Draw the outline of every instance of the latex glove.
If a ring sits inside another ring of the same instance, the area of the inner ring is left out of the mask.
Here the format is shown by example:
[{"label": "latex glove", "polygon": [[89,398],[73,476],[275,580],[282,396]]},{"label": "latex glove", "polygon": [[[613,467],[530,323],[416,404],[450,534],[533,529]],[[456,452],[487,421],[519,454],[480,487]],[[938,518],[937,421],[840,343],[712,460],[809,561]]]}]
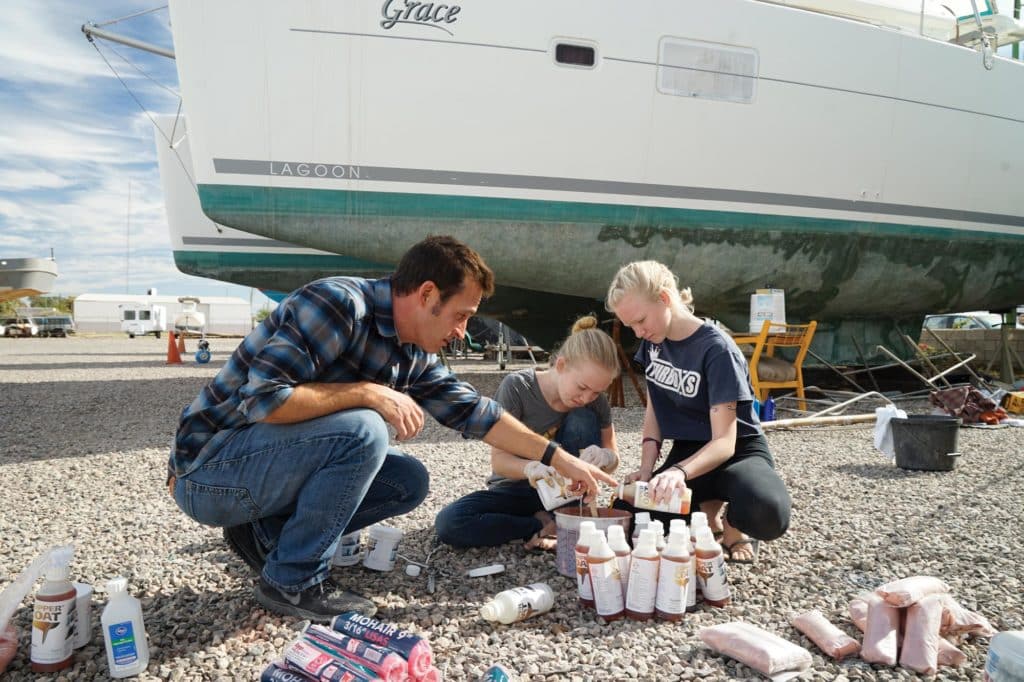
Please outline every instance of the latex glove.
[{"label": "latex glove", "polygon": [[556,469],[537,460],[532,460],[525,465],[524,472],[528,479],[531,487],[536,488],[539,480],[546,479],[553,481],[558,475]]},{"label": "latex glove", "polygon": [[616,454],[613,450],[593,445],[591,445],[581,451],[579,455],[580,459],[601,469],[607,472],[615,469],[618,464],[618,458]]}]

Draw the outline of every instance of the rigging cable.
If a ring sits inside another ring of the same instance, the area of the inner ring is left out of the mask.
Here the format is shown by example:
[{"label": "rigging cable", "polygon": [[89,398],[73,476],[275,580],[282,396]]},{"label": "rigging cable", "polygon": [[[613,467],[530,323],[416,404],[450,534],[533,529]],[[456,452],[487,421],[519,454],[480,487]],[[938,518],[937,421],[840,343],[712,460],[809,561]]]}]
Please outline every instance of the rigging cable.
[{"label": "rigging cable", "polygon": [[[198,197],[198,188],[189,170],[177,150],[173,142],[156,122],[150,113],[116,70],[111,63],[99,48],[98,43],[94,40],[90,40],[90,42],[111,71],[140,109],[151,122],[154,127],[167,143],[185,174]],[[210,219],[218,233],[223,234],[223,229],[217,222]],[[179,105],[179,117],[182,102],[182,98],[177,94]],[[177,116],[174,124],[176,130]]]}]

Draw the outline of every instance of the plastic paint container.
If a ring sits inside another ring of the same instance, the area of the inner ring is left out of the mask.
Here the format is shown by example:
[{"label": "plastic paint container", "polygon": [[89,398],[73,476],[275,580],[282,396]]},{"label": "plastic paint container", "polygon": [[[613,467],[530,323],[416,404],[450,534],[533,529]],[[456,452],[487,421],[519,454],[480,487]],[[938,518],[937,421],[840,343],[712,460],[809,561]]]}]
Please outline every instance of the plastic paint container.
[{"label": "plastic paint container", "polygon": [[393,570],[395,566],[399,542],[404,534],[401,530],[384,525],[376,524],[367,529],[367,550],[362,564],[369,569],[387,572]]},{"label": "plastic paint container", "polygon": [[1024,682],[1024,631],[1006,631],[995,635],[991,640],[984,672],[984,679],[988,682]]},{"label": "plastic paint container", "polygon": [[76,629],[73,646],[76,650],[92,642],[92,631],[91,610],[93,590],[92,586],[88,584],[75,582],[76,596]]},{"label": "plastic paint container", "polygon": [[361,531],[356,531],[348,534],[342,535],[337,546],[335,554],[332,560],[333,566],[350,566],[359,563],[362,559],[360,542],[361,536]]},{"label": "plastic paint container", "polygon": [[576,567],[575,548],[578,538],[580,522],[586,520],[593,521],[597,530],[606,532],[608,527],[615,525],[619,525],[623,527],[625,533],[629,533],[632,514],[625,510],[600,508],[598,517],[589,516],[589,510],[585,509],[582,517],[579,508],[567,507],[553,511],[556,517],[557,537],[557,569],[560,574],[575,580],[576,576]]}]

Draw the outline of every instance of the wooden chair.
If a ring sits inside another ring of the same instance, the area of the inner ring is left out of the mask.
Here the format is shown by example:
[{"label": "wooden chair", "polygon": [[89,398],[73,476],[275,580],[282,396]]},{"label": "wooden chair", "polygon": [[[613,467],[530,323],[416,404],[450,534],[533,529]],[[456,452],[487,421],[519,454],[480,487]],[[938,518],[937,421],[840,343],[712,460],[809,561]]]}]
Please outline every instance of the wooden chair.
[{"label": "wooden chair", "polygon": [[[815,332],[817,321],[812,321],[807,324],[780,324],[765,320],[756,342],[749,362],[751,379],[756,397],[763,403],[767,399],[771,389],[782,388],[794,388],[798,397],[800,410],[806,410],[802,372],[802,365]],[[776,347],[792,347],[798,349],[792,363],[773,356]]]}]

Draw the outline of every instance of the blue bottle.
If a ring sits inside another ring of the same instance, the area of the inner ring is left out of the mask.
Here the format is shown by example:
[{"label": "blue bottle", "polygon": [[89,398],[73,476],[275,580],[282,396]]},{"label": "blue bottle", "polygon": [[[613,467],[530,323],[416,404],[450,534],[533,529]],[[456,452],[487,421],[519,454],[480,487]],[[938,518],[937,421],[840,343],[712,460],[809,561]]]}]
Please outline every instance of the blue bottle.
[{"label": "blue bottle", "polygon": [[760,418],[761,414],[761,404],[758,398],[754,398],[752,404],[752,408],[754,413]]},{"label": "blue bottle", "polygon": [[775,400],[769,395],[768,399],[763,404],[761,410],[761,420],[766,422],[767,421],[775,421]]}]

